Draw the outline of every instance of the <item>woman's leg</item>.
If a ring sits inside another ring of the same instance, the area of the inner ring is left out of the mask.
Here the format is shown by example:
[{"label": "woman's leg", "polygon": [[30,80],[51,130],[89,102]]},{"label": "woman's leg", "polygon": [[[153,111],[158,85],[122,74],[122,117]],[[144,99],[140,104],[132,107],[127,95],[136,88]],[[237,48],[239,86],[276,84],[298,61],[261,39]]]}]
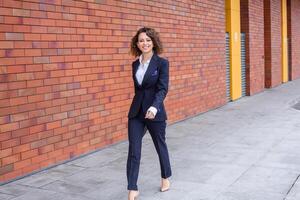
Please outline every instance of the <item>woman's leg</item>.
[{"label": "woman's leg", "polygon": [[166,122],[164,121],[147,121],[147,127],[151,136],[157,152],[159,157],[161,172],[161,177],[165,179],[171,176],[172,175],[170,163],[168,150],[167,145],[165,141],[166,127]]},{"label": "woman's leg", "polygon": [[132,118],[134,119],[129,119],[128,124],[128,134],[129,146],[127,164],[127,172],[128,190],[138,190],[137,183],[138,178],[139,170],[141,155],[142,139],[144,134],[144,130],[145,124],[142,120],[137,118]]}]

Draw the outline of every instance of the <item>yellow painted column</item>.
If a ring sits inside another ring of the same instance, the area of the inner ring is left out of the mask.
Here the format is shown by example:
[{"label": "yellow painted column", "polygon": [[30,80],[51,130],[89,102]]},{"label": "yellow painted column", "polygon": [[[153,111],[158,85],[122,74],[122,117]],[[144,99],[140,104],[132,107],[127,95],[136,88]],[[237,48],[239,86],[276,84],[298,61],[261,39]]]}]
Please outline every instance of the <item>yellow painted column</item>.
[{"label": "yellow painted column", "polygon": [[230,82],[231,99],[234,100],[238,99],[242,96],[241,77],[241,52],[240,31],[240,0],[226,0],[226,6],[225,4],[226,14],[226,32],[228,32],[230,36]]},{"label": "yellow painted column", "polygon": [[281,25],[282,29],[282,82],[288,82],[288,46],[287,29],[287,0],[283,0],[281,1],[282,9],[282,21]]}]

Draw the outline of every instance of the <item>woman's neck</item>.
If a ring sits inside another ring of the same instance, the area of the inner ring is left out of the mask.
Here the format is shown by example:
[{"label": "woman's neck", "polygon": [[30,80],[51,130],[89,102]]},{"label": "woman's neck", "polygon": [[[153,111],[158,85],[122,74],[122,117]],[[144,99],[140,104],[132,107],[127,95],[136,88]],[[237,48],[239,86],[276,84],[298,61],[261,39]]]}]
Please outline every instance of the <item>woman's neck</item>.
[{"label": "woman's neck", "polygon": [[143,63],[150,59],[152,57],[153,53],[154,52],[150,52],[148,53],[143,53],[142,56],[142,61]]}]

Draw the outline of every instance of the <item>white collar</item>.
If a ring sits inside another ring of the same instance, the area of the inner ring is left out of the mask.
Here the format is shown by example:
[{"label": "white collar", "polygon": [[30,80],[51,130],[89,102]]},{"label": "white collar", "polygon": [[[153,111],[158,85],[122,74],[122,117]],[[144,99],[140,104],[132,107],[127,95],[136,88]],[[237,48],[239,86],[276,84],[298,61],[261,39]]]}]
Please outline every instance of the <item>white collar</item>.
[{"label": "white collar", "polygon": [[[141,65],[142,64],[142,60],[143,56],[142,53],[139,57],[139,61]],[[149,64],[151,60],[152,56],[153,57],[153,53],[152,55],[144,64]]]}]

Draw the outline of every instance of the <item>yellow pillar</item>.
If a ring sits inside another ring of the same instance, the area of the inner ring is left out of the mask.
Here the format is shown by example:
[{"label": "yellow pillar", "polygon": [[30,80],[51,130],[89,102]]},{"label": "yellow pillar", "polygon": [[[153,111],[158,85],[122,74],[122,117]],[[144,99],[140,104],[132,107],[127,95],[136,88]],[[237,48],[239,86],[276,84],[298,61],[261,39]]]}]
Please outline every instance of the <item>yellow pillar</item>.
[{"label": "yellow pillar", "polygon": [[283,83],[288,81],[288,46],[287,29],[287,2],[286,0],[282,0],[281,2],[282,8],[282,21],[281,25],[282,29],[282,81]]},{"label": "yellow pillar", "polygon": [[225,4],[226,14],[226,32],[228,32],[230,36],[230,79],[231,85],[230,83],[231,98],[232,100],[236,100],[242,96],[241,79],[241,55],[240,28],[240,0],[226,0],[226,6]]}]

